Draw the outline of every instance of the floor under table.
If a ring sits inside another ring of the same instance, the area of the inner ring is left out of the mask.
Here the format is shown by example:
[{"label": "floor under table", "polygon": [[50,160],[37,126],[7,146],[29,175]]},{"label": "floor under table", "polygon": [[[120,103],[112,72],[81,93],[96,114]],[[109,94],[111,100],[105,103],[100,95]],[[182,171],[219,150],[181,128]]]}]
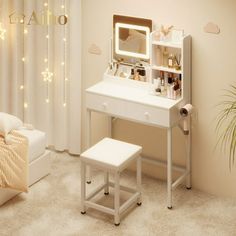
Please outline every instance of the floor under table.
[{"label": "floor under table", "polygon": [[[166,183],[143,175],[143,203],[141,207],[135,207],[122,217],[120,227],[115,227],[113,223],[113,216],[102,213],[92,209],[88,209],[86,215],[80,215],[80,163],[79,158],[70,156],[62,153],[52,153],[52,170],[51,174],[31,187],[29,194],[21,194],[9,201],[0,208],[0,235],[20,235],[24,236],[33,235],[77,235],[81,236],[86,235],[99,235],[103,236],[108,235],[116,236],[129,235],[147,236],[158,235],[215,235],[236,235],[236,200],[230,199],[219,198],[194,190],[188,191],[183,187],[178,187],[174,192],[174,209],[169,211],[166,207]],[[135,173],[126,171],[121,177],[121,182],[127,186],[134,185],[135,181]],[[88,186],[88,192],[96,185],[99,185],[103,179],[102,173],[94,170],[93,174],[96,180],[92,185]],[[105,202],[107,206],[112,204],[112,191],[110,196],[105,196],[101,194],[100,202]]]}]

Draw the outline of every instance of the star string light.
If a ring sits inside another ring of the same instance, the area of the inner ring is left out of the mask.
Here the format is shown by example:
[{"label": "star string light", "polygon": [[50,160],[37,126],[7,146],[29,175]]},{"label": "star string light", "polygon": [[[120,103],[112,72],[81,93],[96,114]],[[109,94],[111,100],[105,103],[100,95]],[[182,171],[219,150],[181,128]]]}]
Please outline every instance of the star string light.
[{"label": "star string light", "polygon": [[46,82],[52,82],[53,73],[49,71],[48,67],[46,70],[41,73],[43,77],[43,80]]},{"label": "star string light", "polygon": [[0,23],[0,37],[3,41],[5,38],[6,29],[3,28],[2,23]]},{"label": "star string light", "polygon": [[48,67],[46,70],[41,73],[43,77],[43,80],[46,82],[52,82],[53,73],[49,71]]}]

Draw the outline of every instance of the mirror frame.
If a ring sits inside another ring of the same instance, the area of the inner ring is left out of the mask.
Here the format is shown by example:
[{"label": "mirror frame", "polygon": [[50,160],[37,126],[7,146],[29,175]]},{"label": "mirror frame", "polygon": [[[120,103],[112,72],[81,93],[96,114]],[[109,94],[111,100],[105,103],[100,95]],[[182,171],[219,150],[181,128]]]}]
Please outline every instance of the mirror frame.
[{"label": "mirror frame", "polygon": [[[150,62],[150,34],[152,31],[153,23],[152,25],[152,20],[148,19],[134,17],[118,15],[113,15],[113,47],[112,51],[113,55],[113,60],[118,61],[118,60],[123,59],[125,63],[131,64],[135,64],[138,60],[142,59],[143,61]],[[122,27],[120,26],[127,26],[130,28],[138,30],[142,30],[146,32],[148,31],[147,28],[149,29],[149,34],[147,34],[148,39],[146,43],[146,48],[147,50],[146,54],[144,54],[128,52],[127,56],[127,51],[119,50],[117,50],[118,45],[117,44],[117,40],[119,39],[117,35],[118,29]]]},{"label": "mirror frame", "polygon": [[[115,26],[115,53],[119,55],[122,55],[136,58],[145,59],[147,60],[150,59],[150,48],[149,50],[150,44],[150,31],[149,27],[143,26],[134,25],[121,23],[116,23]],[[119,47],[119,38],[120,40],[119,33],[121,28],[129,29],[138,30],[146,32],[146,37],[145,35],[146,41],[146,52],[145,54],[132,52],[121,50]]]}]

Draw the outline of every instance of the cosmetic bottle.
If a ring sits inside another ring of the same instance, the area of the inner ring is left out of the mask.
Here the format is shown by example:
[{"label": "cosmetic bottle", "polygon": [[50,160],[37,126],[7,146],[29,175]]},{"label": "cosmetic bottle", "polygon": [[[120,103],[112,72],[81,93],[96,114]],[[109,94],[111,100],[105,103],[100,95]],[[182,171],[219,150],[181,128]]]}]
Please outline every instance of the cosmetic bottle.
[{"label": "cosmetic bottle", "polygon": [[177,99],[177,98],[179,94],[179,86],[178,82],[174,85],[173,90],[173,99]]},{"label": "cosmetic bottle", "polygon": [[134,80],[139,81],[140,81],[140,79],[139,72],[137,70],[134,75]]},{"label": "cosmetic bottle", "polygon": [[166,47],[164,47],[163,56],[163,66],[166,67],[168,66],[168,51]]},{"label": "cosmetic bottle", "polygon": [[169,54],[168,61],[168,66],[169,68],[173,68],[175,63],[175,56],[173,54]]},{"label": "cosmetic bottle", "polygon": [[173,95],[173,90],[174,86],[173,81],[173,77],[172,73],[170,73],[168,74],[168,78],[167,93],[167,98],[168,98],[172,99]]},{"label": "cosmetic bottle", "polygon": [[154,87],[155,93],[154,91],[155,95],[160,95],[161,93],[161,79],[159,78],[155,79],[154,79],[153,83],[154,81]]},{"label": "cosmetic bottle", "polygon": [[164,85],[164,80],[163,75],[164,77],[164,72],[162,71],[160,71],[160,75],[158,79],[159,79],[159,87],[161,91],[161,93],[163,93],[165,88],[164,86],[165,84]]},{"label": "cosmetic bottle", "polygon": [[140,81],[146,82],[146,70],[144,69],[140,69],[142,70],[138,70],[140,79]]},{"label": "cosmetic bottle", "polygon": [[173,74],[172,73],[168,73],[168,84],[172,84],[174,82],[173,79]]},{"label": "cosmetic bottle", "polygon": [[163,66],[163,58],[161,50],[162,49],[158,46],[156,49],[156,60],[159,65]]},{"label": "cosmetic bottle", "polygon": [[174,66],[176,70],[181,70],[181,54],[177,54],[179,55],[175,55],[174,58],[175,59],[174,62]]},{"label": "cosmetic bottle", "polygon": [[135,73],[134,68],[131,68],[131,73],[129,78],[133,80],[134,80],[134,75]]}]

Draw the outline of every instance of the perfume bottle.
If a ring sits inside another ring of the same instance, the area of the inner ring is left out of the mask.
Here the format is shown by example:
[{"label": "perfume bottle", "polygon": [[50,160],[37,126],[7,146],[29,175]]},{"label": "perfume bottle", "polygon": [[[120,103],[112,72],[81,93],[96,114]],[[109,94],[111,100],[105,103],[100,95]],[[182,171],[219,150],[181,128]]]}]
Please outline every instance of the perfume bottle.
[{"label": "perfume bottle", "polygon": [[130,78],[129,76],[129,78],[133,80],[134,78],[134,76],[135,72],[133,67],[131,70]]},{"label": "perfume bottle", "polygon": [[175,56],[173,54],[169,54],[168,59],[168,66],[169,68],[173,68],[175,64]]},{"label": "perfume bottle", "polygon": [[164,47],[163,56],[163,66],[166,67],[168,66],[168,52],[167,47]]},{"label": "perfume bottle", "polygon": [[139,70],[138,70],[140,78],[140,81],[146,82],[146,70],[145,69],[141,69]]},{"label": "perfume bottle", "polygon": [[163,58],[161,50],[162,49],[158,46],[156,49],[156,58],[157,64],[163,66]]},{"label": "perfume bottle", "polygon": [[165,90],[165,86],[164,73],[163,71],[160,71],[161,87],[161,93],[164,94]]},{"label": "perfume bottle", "polygon": [[168,74],[168,78],[167,93],[167,98],[168,98],[172,99],[173,97],[173,91],[174,87],[173,74],[171,73]]}]

